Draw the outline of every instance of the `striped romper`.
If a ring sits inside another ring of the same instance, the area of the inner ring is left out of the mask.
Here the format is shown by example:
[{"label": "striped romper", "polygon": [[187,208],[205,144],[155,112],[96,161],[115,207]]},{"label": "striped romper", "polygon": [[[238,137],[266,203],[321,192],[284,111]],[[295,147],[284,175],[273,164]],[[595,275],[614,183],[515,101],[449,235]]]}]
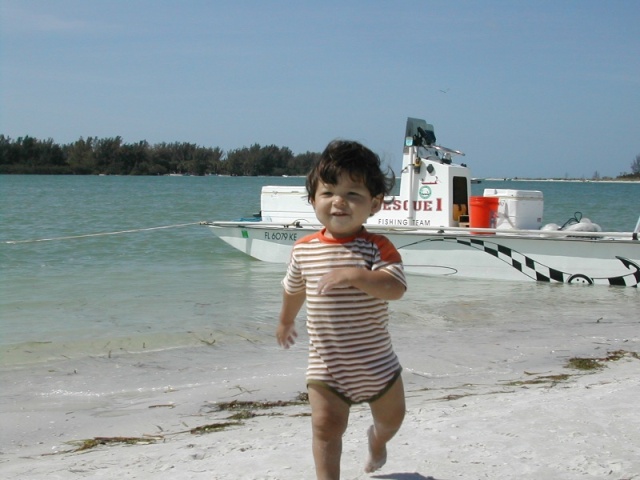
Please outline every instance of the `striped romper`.
[{"label": "striped romper", "polygon": [[282,282],[286,292],[292,294],[306,290],[307,313],[307,326],[309,337],[309,362],[307,370],[307,384],[319,384],[330,389],[349,403],[369,402],[381,397],[399,376],[401,369],[399,361],[393,350],[388,327],[388,303],[367,294],[353,287],[334,289],[323,295],[317,294],[317,284],[322,275],[334,268],[355,267],[385,271],[406,285],[401,256],[393,245],[386,237],[370,233],[363,228],[356,236],[343,239],[329,239],[324,234],[324,230],[307,236],[297,241],[293,248],[286,276]]}]

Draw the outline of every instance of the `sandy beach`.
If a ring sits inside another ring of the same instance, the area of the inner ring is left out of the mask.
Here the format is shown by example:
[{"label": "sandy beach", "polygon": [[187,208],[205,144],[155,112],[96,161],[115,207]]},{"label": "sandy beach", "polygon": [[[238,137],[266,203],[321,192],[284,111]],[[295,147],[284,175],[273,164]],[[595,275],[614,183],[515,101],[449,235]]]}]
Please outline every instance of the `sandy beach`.
[{"label": "sandy beach", "polygon": [[[613,354],[609,352],[599,357],[599,369],[581,370],[563,366],[552,371],[536,372],[523,371],[520,377],[447,387],[429,389],[422,376],[410,371],[404,373],[408,412],[403,428],[389,446],[389,462],[380,470],[368,476],[362,470],[367,450],[366,433],[370,418],[367,406],[354,406],[345,438],[341,476],[345,479],[444,480],[455,479],[640,479],[640,421],[636,411],[640,392],[640,360],[634,352]],[[4,479],[141,478],[172,479],[315,479],[310,447],[309,405],[295,393],[300,385],[300,372],[284,376],[261,375],[219,384],[219,391],[202,388],[174,390],[169,387],[130,398],[51,402],[41,399],[26,401],[2,413],[3,435],[0,470]],[[57,373],[73,382],[83,372],[63,370],[72,364],[56,366]],[[303,362],[304,351],[294,352],[295,362]]]}]

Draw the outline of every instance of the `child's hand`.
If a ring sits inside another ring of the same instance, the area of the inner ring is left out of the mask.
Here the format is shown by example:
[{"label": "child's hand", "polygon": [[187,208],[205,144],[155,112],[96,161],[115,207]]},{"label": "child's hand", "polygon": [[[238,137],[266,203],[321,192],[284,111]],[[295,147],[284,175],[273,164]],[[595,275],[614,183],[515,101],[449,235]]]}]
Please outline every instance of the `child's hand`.
[{"label": "child's hand", "polygon": [[354,287],[374,297],[385,300],[395,300],[402,297],[406,289],[405,285],[388,273],[381,270],[373,271],[363,268],[350,267],[352,268],[340,268],[330,271],[322,276],[318,282],[317,289],[318,294],[327,294],[331,289],[341,288]]},{"label": "child's hand", "polygon": [[338,268],[330,271],[322,276],[319,280],[317,286],[317,294],[325,294],[335,288],[345,288],[352,285],[353,268]]},{"label": "child's hand", "polygon": [[276,337],[279,345],[286,349],[287,349],[294,344],[297,337],[297,332],[294,324],[287,325],[280,323],[278,326],[276,333]]}]

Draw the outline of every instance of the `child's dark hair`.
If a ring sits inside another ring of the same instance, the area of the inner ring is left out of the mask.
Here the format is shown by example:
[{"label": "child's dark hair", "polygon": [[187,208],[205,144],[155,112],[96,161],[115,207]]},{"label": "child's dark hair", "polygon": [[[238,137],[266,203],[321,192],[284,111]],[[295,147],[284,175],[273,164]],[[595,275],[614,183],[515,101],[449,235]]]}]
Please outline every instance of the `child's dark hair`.
[{"label": "child's dark hair", "polygon": [[325,149],[307,177],[306,184],[308,195],[310,201],[314,198],[319,182],[331,185],[337,184],[339,176],[344,172],[348,173],[353,181],[362,181],[369,191],[372,197],[390,194],[396,180],[390,168],[388,177],[382,170],[379,156],[363,145],[355,141],[333,140]]}]

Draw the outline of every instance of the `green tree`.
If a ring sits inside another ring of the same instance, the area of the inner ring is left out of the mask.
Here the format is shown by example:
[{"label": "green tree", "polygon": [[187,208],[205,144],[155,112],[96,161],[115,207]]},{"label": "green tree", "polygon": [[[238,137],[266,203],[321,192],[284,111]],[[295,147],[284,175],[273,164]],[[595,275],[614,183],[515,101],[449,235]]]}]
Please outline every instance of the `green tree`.
[{"label": "green tree", "polygon": [[257,143],[248,148],[244,147],[239,149],[232,150],[227,153],[227,167],[229,175],[242,176],[256,176],[255,169],[257,154],[261,148]]},{"label": "green tree", "polygon": [[161,175],[167,174],[175,171],[171,152],[171,148],[169,144],[162,142],[164,143],[156,144],[151,150],[151,157],[150,161],[152,165],[150,169],[150,174],[156,175],[160,174]]},{"label": "green tree", "polygon": [[281,148],[274,145],[270,145],[259,149],[255,163],[255,174],[260,175],[277,176],[281,176],[288,173],[286,168],[289,160],[294,157],[290,149],[286,147]]},{"label": "green tree", "polygon": [[637,154],[635,158],[631,165],[631,173],[636,176],[640,175],[640,154]]},{"label": "green tree", "polygon": [[81,136],[80,139],[73,143],[64,147],[67,163],[69,166],[72,173],[79,174],[91,174],[96,173],[96,163],[93,150],[95,139],[89,136],[85,141]]},{"label": "green tree", "polygon": [[4,135],[0,135],[0,165],[5,166],[14,165],[20,163],[20,147],[9,137]]},{"label": "green tree", "polygon": [[55,143],[53,139],[50,138],[44,141],[36,141],[36,147],[37,157],[34,163],[38,165],[54,167],[54,169],[58,169],[66,167],[66,160],[61,147]]},{"label": "green tree", "polygon": [[190,172],[196,175],[205,175],[211,173],[218,173],[220,161],[224,154],[223,154],[222,150],[216,147],[215,149],[201,147],[197,147],[194,152],[190,167]]},{"label": "green tree", "polygon": [[122,146],[119,152],[119,159],[124,168],[124,173],[132,175],[148,175],[151,169],[150,160],[150,147],[147,141],[141,141],[135,144],[126,144]]},{"label": "green tree", "polygon": [[122,173],[120,162],[121,159],[119,155],[122,144],[122,139],[119,135],[115,137],[100,139],[95,142],[94,149],[94,156],[98,173],[117,174]]},{"label": "green tree", "polygon": [[310,171],[314,164],[319,158],[321,155],[320,153],[310,152],[308,151],[304,153],[296,155],[296,156],[290,159],[287,165],[287,170],[290,175],[306,175]]}]

